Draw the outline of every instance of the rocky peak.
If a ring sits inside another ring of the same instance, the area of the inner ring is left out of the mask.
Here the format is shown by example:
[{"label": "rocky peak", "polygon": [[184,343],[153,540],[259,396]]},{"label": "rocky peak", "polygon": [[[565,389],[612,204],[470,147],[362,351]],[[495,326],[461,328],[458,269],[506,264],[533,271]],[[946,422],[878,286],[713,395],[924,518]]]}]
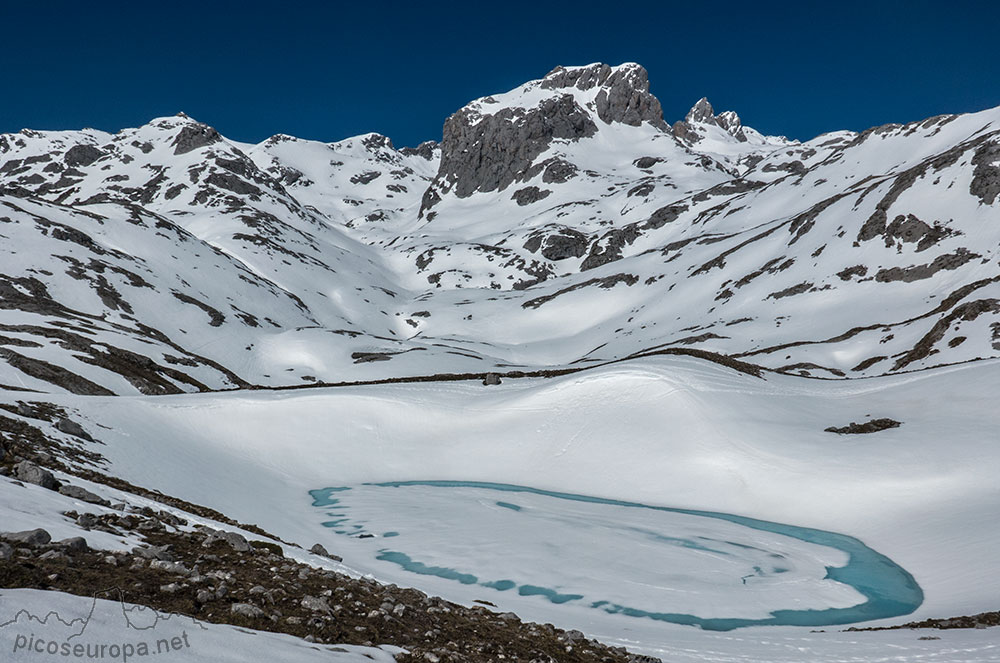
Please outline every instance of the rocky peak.
[{"label": "rocky peak", "polygon": [[712,105],[707,98],[703,97],[691,108],[685,117],[685,122],[692,123],[716,124],[716,119]]},{"label": "rocky peak", "polygon": [[443,193],[452,192],[459,197],[466,197],[475,192],[502,190],[515,182],[529,178],[534,159],[547,149],[554,139],[576,140],[594,135],[599,130],[598,121],[605,124],[620,123],[638,127],[644,123],[666,130],[659,101],[649,91],[648,73],[639,64],[628,63],[615,67],[598,63],[582,67],[556,67],[542,79],[530,82],[505,94],[485,97],[471,103],[448,118],[444,125],[439,172],[425,198],[422,214],[440,199]]},{"label": "rocky peak", "polygon": [[684,121],[675,123],[673,130],[675,136],[690,143],[697,142],[700,138],[698,133],[694,131],[692,125],[697,124],[715,126],[721,128],[740,142],[747,142],[748,138],[745,134],[739,116],[733,111],[725,111],[716,115],[713,107],[707,98],[703,97],[688,111]]}]

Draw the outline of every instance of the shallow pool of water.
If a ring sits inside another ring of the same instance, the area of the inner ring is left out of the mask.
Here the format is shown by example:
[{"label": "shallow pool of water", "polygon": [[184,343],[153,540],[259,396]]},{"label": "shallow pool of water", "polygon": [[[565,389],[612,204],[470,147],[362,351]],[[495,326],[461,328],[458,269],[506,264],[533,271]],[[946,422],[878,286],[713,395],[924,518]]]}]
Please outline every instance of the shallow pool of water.
[{"label": "shallow pool of water", "polygon": [[503,484],[453,481],[410,481],[310,490],[314,506],[335,517],[321,524],[344,536],[372,535],[374,558],[414,573],[526,596],[537,596],[556,604],[571,603],[626,616],[693,625],[720,631],[755,625],[829,626],[901,616],[913,612],[923,601],[923,592],[909,572],[855,538],[847,535],[716,512],[673,508]]}]

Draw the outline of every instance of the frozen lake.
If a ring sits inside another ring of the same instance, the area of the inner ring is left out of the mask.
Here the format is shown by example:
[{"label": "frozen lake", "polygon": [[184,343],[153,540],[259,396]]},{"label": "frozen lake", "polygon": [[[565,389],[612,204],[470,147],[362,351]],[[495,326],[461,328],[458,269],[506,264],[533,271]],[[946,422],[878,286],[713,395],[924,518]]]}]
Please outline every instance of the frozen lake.
[{"label": "frozen lake", "polygon": [[454,481],[410,481],[324,488],[310,491],[314,504],[328,519],[322,524],[341,536],[364,537],[378,563],[395,565],[409,572],[562,604],[580,605],[614,614],[691,625],[717,631],[763,625],[828,626],[895,617],[912,613],[923,601],[923,591],[909,573],[888,558],[847,535],[716,512],[679,509],[503,484]]}]

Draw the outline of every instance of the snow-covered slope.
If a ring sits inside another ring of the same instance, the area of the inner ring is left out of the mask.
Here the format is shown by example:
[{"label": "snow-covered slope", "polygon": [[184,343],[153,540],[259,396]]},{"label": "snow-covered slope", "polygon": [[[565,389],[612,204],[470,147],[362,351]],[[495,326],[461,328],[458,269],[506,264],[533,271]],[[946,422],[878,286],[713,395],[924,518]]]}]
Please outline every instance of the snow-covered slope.
[{"label": "snow-covered slope", "polygon": [[[6,472],[22,456],[62,472],[99,471],[263,527],[294,544],[325,543],[353,571],[469,604],[479,601],[670,659],[759,660],[839,660],[909,655],[930,660],[995,660],[998,649],[978,633],[956,636],[953,648],[882,634],[858,643],[851,636],[806,634],[804,624],[952,616],[996,609],[998,483],[997,414],[991,402],[1000,387],[1000,109],[820,136],[804,143],[762,134],[702,98],[680,122],[667,123],[640,65],[558,67],[516,89],[473,101],[446,120],[440,141],[401,150],[377,133],[329,144],[277,135],[257,145],[239,143],[182,114],[112,135],[93,130],[0,135],[0,459]],[[3,529],[45,526],[62,535],[71,498],[2,479]],[[845,541],[902,577],[903,597],[854,574]],[[670,622],[720,626],[716,619],[783,624],[712,636]],[[877,419],[897,425],[869,435],[839,435],[828,430]],[[218,649],[246,639],[221,629],[206,636]],[[111,549],[133,542],[94,534],[91,545]],[[486,373],[505,374],[499,387],[478,384]],[[316,385],[406,379],[413,384]],[[262,636],[275,657],[292,651]],[[42,430],[57,446],[33,448]],[[865,613],[873,601],[891,610]]]},{"label": "snow-covered slope", "polygon": [[998,355],[997,253],[1000,212],[1000,114],[998,110],[820,136],[804,143],[760,135],[731,112],[717,114],[704,98],[672,128],[665,122],[641,66],[563,68],[508,92],[473,101],[446,121],[441,142],[399,150],[377,133],[328,144],[278,135],[258,145],[239,144],[181,114],[111,135],[94,130],[0,135],[0,232],[3,236],[0,384],[81,393],[161,393],[254,384],[287,385],[597,362],[664,347],[698,348],[737,356],[784,372],[829,377],[880,375]]}]

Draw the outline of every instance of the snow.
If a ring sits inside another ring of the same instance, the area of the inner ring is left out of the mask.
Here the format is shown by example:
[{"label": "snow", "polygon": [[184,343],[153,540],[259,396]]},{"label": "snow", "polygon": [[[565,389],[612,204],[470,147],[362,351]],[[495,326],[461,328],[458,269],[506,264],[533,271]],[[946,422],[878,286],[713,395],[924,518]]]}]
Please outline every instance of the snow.
[{"label": "snow", "polygon": [[[1000,361],[979,362],[968,366],[851,382],[806,381],[776,375],[763,380],[690,358],[670,357],[623,363],[561,378],[513,380],[489,389],[476,383],[389,385],[283,392],[124,398],[50,396],[54,402],[74,405],[84,420],[112,427],[101,433],[111,472],[132,482],[211,507],[307,547],[317,541],[344,557],[344,566],[358,572],[467,603],[483,597],[524,617],[580,629],[616,642],[634,639],[651,652],[670,646],[676,630],[659,622],[608,614],[571,603],[557,605],[540,596],[520,596],[413,573],[375,556],[386,541],[345,537],[320,524],[330,518],[313,506],[308,490],[373,482],[437,479],[507,483],[656,505],[725,512],[855,536],[914,575],[926,598],[911,619],[968,614],[995,608],[995,592],[983,579],[998,574],[1000,531],[994,526],[1000,495],[995,479],[997,415],[988,402],[1000,387]],[[840,436],[822,430],[869,416],[902,420],[903,426],[872,435]],[[556,577],[562,558],[537,555],[531,579]],[[590,530],[597,550],[620,543],[614,528]],[[503,560],[482,552],[476,566],[502,574]],[[457,512],[456,521],[474,535],[476,526]],[[736,612],[748,609],[739,601],[724,609]],[[630,582],[645,582],[639,566]],[[704,608],[695,592],[691,610]]]},{"label": "snow", "polygon": [[[376,133],[327,144],[279,135],[254,146],[225,139],[175,155],[178,132],[205,128],[187,117],[160,118],[114,135],[95,131],[25,132],[0,137],[0,204],[0,286],[4,289],[0,345],[27,358],[60,366],[120,396],[85,397],[0,361],[0,386],[33,390],[0,392],[3,402],[43,400],[64,406],[101,440],[111,474],[221,511],[308,547],[318,541],[346,559],[343,569],[467,602],[485,597],[527,618],[556,623],[673,660],[998,660],[989,632],[940,633],[941,641],[920,641],[914,633],[815,634],[791,627],[752,628],[722,635],[412,573],[377,555],[388,540],[445,567],[473,554],[469,542],[486,540],[488,522],[531,533],[534,544],[516,556],[526,583],[572,585],[559,555],[592,542],[591,575],[608,570],[602,594],[658,605],[666,582],[653,568],[661,551],[635,548],[636,564],[607,561],[633,534],[559,512],[535,520],[499,506],[484,518],[440,496],[434,510],[461,523],[463,539],[418,525],[428,517],[401,504],[358,503],[351,508],[371,521],[394,522],[400,537],[361,540],[336,534],[307,491],[383,481],[481,481],[749,517],[854,536],[913,574],[926,596],[914,620],[998,609],[991,579],[1000,573],[996,431],[1000,370],[997,354],[997,209],[972,193],[974,150],[999,140],[1000,109],[854,132],[836,132],[799,144],[744,128],[745,143],[715,125],[695,123],[699,141],[687,145],[659,128],[595,122],[597,134],[574,142],[555,139],[534,163],[557,158],[578,168],[566,182],[546,182],[542,171],[504,190],[443,197],[430,214],[417,214],[442,158],[405,154]],[[149,359],[165,383],[185,392],[232,389],[239,383],[290,386],[448,373],[608,365],[560,378],[512,380],[484,389],[478,381],[144,397],[150,388],[94,359],[116,349]],[[693,565],[677,609],[709,614],[762,614],[789,601],[838,603],[851,595],[820,577],[828,553],[796,547],[800,586],[748,603],[718,586],[697,588],[693,578],[711,568]],[[49,528],[58,539],[77,531],[59,512],[80,507],[67,497],[2,480],[3,529]],[[570,94],[593,120],[596,88],[547,90],[534,81],[466,107],[480,116],[506,108],[527,112],[550,95]],[[761,380],[688,357],[621,359],[667,346],[717,351],[788,372],[856,380],[820,381],[771,373]],[[861,234],[882,213],[887,223],[912,216],[938,231],[930,246],[886,233]],[[871,435],[837,436],[822,429],[869,418],[894,417],[903,426]],[[893,270],[934,264],[964,250],[977,257],[911,281],[892,279]],[[570,232],[583,239],[576,253],[551,259],[530,243]],[[65,152],[77,144],[97,147],[104,156],[65,176]],[[514,573],[509,550],[475,558],[477,575]],[[587,255],[618,242],[621,258],[582,273]],[[518,206],[511,194],[526,185],[552,192],[538,202]],[[116,550],[136,542],[88,532],[92,544]],[[277,661],[298,646],[260,634]],[[116,501],[134,497],[71,479]],[[218,628],[216,644],[245,637]],[[650,223],[670,205],[677,218]],[[733,573],[756,565],[739,557]],[[16,600],[44,601],[25,591]]]}]

